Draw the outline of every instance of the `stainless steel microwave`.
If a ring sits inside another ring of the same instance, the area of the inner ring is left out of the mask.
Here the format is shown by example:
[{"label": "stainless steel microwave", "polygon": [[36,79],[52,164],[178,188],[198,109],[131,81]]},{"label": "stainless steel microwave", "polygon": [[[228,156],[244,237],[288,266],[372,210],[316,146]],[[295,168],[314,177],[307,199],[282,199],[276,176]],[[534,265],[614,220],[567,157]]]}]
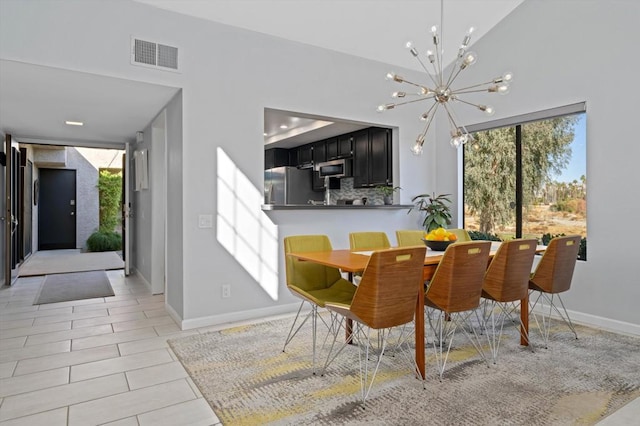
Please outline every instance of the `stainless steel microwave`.
[{"label": "stainless steel microwave", "polygon": [[339,159],[331,161],[318,163],[314,166],[314,170],[318,172],[320,177],[352,177],[352,159]]}]

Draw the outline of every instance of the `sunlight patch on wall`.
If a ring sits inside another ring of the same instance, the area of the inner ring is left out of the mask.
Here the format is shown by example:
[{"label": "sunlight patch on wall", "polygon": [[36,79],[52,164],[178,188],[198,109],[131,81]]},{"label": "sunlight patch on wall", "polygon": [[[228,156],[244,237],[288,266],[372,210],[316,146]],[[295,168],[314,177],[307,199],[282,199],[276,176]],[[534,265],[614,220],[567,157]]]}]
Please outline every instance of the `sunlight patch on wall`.
[{"label": "sunlight patch on wall", "polygon": [[256,281],[265,292],[274,300],[278,300],[278,247],[277,228],[261,209],[262,194],[237,167],[223,149],[217,148],[217,240],[239,263]]}]

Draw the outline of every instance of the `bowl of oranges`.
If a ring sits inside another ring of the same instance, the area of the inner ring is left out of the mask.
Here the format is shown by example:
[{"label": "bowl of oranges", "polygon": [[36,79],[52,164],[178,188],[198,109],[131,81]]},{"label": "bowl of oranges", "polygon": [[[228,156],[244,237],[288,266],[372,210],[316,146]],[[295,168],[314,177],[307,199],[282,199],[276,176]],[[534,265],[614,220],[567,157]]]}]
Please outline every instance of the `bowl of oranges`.
[{"label": "bowl of oranges", "polygon": [[457,241],[457,236],[453,233],[452,233],[441,227],[425,233],[423,240],[426,246],[435,251],[444,251],[451,244]]}]

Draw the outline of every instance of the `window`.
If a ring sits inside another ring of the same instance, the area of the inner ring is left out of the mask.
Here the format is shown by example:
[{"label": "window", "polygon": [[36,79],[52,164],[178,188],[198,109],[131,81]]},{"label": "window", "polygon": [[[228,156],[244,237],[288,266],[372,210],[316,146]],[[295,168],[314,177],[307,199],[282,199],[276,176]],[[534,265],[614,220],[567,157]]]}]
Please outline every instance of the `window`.
[{"label": "window", "polygon": [[544,243],[556,235],[580,234],[583,239],[578,259],[586,260],[586,117],[583,104],[575,104],[581,106],[582,111],[556,115],[557,110],[516,117],[510,123],[500,122],[487,123],[481,128],[469,128],[474,134],[475,142],[465,145],[463,174],[464,190],[464,226],[467,230],[479,232],[479,237],[496,236],[502,240],[514,238],[535,238]]}]

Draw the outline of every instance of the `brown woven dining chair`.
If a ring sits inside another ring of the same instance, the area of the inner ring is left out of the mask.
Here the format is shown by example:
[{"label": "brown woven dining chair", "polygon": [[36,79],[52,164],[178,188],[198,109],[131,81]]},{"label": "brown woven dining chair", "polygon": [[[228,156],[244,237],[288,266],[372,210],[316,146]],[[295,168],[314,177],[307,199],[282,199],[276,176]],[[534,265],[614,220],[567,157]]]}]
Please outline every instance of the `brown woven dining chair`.
[{"label": "brown woven dining chair", "polygon": [[[551,316],[554,310],[557,314],[569,327],[577,340],[578,336],[559,293],[569,291],[571,284],[581,240],[581,235],[572,235],[553,238],[550,242],[529,281],[530,297],[530,311],[533,315],[536,323],[541,332],[545,347],[548,346]],[[535,309],[542,302],[548,306],[549,310],[547,315],[542,315],[539,322]],[[560,311],[554,301],[555,297],[559,301],[563,312]],[[531,294],[538,291],[538,296],[532,302]]]},{"label": "brown woven dining chair", "polygon": [[[493,362],[496,363],[505,319],[517,326],[522,324],[519,315],[514,315],[518,308],[527,310],[529,306],[521,307],[519,301],[527,297],[530,276],[537,243],[536,239],[516,239],[509,241],[502,242],[485,273],[482,290],[483,305],[484,309],[483,316],[485,331],[489,341]],[[529,343],[528,333],[524,332],[524,339]]]},{"label": "brown woven dining chair", "polygon": [[[325,321],[318,314],[318,308],[324,307],[327,302],[349,303],[355,293],[355,286],[350,282],[342,277],[338,269],[311,262],[303,261],[288,255],[293,252],[331,251],[332,247],[330,240],[326,235],[297,235],[284,237],[284,246],[286,270],[286,278],[287,286],[291,293],[302,300],[283,347],[283,353],[288,344],[298,332],[308,319],[311,319],[313,352],[312,359],[312,370],[315,375],[317,328],[317,320]],[[311,307],[310,311],[298,325],[301,311],[305,303],[309,303]]]},{"label": "brown woven dining chair", "polygon": [[435,335],[433,344],[440,380],[442,379],[453,340],[457,329],[461,329],[471,343],[488,365],[488,361],[483,351],[476,331],[470,321],[471,315],[476,314],[480,323],[480,319],[476,311],[480,303],[483,281],[489,258],[491,243],[487,241],[473,241],[450,244],[447,248],[425,292],[425,309],[428,322]]},{"label": "brown woven dining chair", "polygon": [[[332,319],[339,324],[332,327],[334,334],[333,342],[323,370],[353,341],[358,342],[362,405],[364,405],[372,387],[393,328],[405,325],[413,321],[418,295],[423,288],[422,273],[426,247],[415,247],[399,248],[373,252],[351,303],[326,303],[325,307],[334,314]],[[395,349],[400,351],[405,359],[409,361],[411,370],[417,373],[417,368],[410,343],[410,334],[403,329],[395,340]],[[354,324],[353,332],[344,344],[334,352],[335,343],[346,319],[352,320]],[[374,346],[378,348],[373,373],[370,373],[369,362],[370,354]]]}]

